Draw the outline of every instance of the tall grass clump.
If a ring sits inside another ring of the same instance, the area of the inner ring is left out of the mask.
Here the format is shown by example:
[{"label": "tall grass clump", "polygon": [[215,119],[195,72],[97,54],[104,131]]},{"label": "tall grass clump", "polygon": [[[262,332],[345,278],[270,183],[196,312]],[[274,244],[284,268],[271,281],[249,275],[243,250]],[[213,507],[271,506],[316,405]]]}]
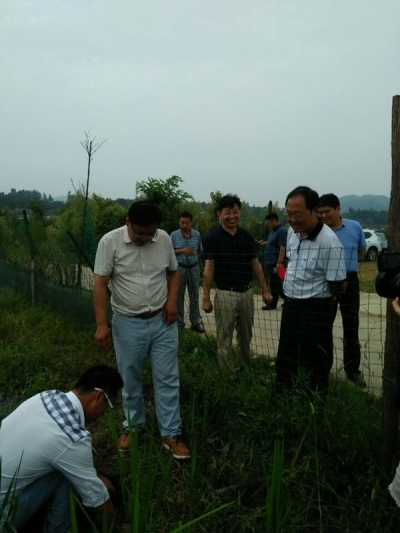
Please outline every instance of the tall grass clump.
[{"label": "tall grass clump", "polygon": [[[163,450],[155,419],[150,364],[146,365],[143,378],[147,423],[142,432],[132,435],[132,446],[128,458],[119,458],[116,442],[124,415],[118,403],[114,420],[99,420],[91,425],[96,467],[107,476],[118,481],[117,522],[129,524],[130,531],[166,533],[185,529],[194,533],[275,533],[321,532],[326,533],[386,533],[398,530],[399,517],[387,489],[389,480],[380,465],[381,435],[381,407],[379,399],[343,381],[332,378],[327,398],[312,395],[300,382],[292,393],[278,400],[273,397],[274,361],[266,354],[254,360],[250,371],[228,374],[220,370],[216,358],[216,340],[211,336],[182,331],[180,335],[179,360],[181,384],[181,408],[185,441],[191,450],[192,460],[176,462]],[[32,394],[48,388],[69,389],[86,367],[99,363],[115,364],[114,351],[100,352],[93,342],[94,328],[85,330],[39,306],[32,308],[25,302],[0,296],[0,364],[6,375],[0,374],[0,390],[8,399],[21,401]],[[95,530],[78,512],[76,531],[83,533]]]}]

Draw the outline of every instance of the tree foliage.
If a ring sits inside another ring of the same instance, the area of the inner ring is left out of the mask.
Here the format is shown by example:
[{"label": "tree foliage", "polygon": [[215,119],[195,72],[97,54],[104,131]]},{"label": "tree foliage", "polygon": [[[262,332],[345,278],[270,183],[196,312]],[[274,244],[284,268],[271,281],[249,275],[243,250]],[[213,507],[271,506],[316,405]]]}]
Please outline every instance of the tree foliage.
[{"label": "tree foliage", "polygon": [[0,208],[7,208],[11,210],[23,209],[28,208],[31,202],[40,202],[44,213],[46,215],[58,209],[63,206],[64,202],[53,200],[51,195],[42,194],[36,190],[29,191],[27,190],[20,190],[18,191],[13,187],[9,193],[0,192]]},{"label": "tree foliage", "polygon": [[180,189],[180,185],[184,180],[178,176],[174,175],[165,180],[150,178],[145,181],[136,182],[136,193],[139,199],[147,199],[157,204],[160,208],[163,214],[163,222],[161,227],[169,233],[176,228],[179,215],[183,203],[194,199],[191,195]]}]

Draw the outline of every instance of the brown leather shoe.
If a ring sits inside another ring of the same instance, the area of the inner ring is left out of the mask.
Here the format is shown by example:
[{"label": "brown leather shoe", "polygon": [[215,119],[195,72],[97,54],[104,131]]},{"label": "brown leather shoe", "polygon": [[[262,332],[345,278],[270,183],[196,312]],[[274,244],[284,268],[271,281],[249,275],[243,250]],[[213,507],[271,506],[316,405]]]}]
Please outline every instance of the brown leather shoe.
[{"label": "brown leather shoe", "polygon": [[179,460],[184,459],[190,459],[190,452],[182,440],[178,440],[178,436],[174,438],[164,439],[163,444],[164,448],[168,450],[173,453],[174,458]]}]

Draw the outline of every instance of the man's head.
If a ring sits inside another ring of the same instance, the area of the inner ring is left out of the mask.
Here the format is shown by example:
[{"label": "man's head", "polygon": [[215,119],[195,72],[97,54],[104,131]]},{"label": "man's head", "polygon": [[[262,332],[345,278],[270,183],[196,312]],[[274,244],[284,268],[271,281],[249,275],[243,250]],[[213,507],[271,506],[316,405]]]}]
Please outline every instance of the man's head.
[{"label": "man's head", "polygon": [[277,227],[280,224],[278,215],[276,214],[278,213],[271,212],[273,213],[269,213],[265,216],[266,222],[267,226],[273,229]]},{"label": "man's head", "polygon": [[240,218],[241,202],[237,195],[228,194],[222,197],[219,201],[217,207],[217,214],[222,223],[223,227],[228,230],[234,230],[237,226]]},{"label": "man's head", "polygon": [[321,195],[319,201],[319,205],[318,214],[320,218],[325,224],[334,229],[340,226],[341,222],[340,209],[340,202],[338,197],[332,193]]},{"label": "man's head", "polygon": [[292,190],[288,195],[285,202],[286,212],[286,217],[294,231],[303,235],[308,235],[318,222],[318,217],[319,197],[317,192],[306,186],[299,186]]},{"label": "man's head", "polygon": [[84,412],[86,421],[90,421],[94,420],[104,413],[109,408],[113,409],[113,403],[117,400],[119,393],[123,386],[123,381],[121,376],[115,368],[105,365],[97,365],[86,370],[81,376],[74,386],[73,391],[80,399]]},{"label": "man's head", "polygon": [[153,239],[162,220],[162,214],[157,204],[146,200],[134,202],[130,207],[126,221],[128,232],[131,239],[136,245],[141,246],[145,245]]},{"label": "man's head", "polygon": [[187,211],[185,211],[179,214],[179,226],[181,230],[183,233],[188,232],[190,232],[192,225],[193,217],[191,213]]}]

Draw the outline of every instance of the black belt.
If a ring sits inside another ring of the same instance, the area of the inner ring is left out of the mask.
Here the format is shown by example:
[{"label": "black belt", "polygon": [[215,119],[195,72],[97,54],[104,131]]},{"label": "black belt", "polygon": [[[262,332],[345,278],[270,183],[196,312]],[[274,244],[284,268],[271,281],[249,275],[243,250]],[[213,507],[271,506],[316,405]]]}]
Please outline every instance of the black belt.
[{"label": "black belt", "polygon": [[250,285],[248,285],[244,287],[216,287],[220,290],[224,291],[237,292],[241,293],[242,292],[246,292],[250,289]]},{"label": "black belt", "polygon": [[332,302],[332,297],[326,297],[322,298],[314,297],[300,299],[296,299],[288,297],[285,294],[285,303],[286,301],[291,302],[300,302],[298,303],[305,302],[310,302],[308,301],[317,302],[322,302],[320,303],[327,302]]},{"label": "black belt", "polygon": [[188,268],[189,268],[189,269],[194,267],[198,265],[198,262],[195,263],[190,265],[183,264],[179,264],[178,262],[179,267]]},{"label": "black belt", "polygon": [[157,315],[161,313],[163,310],[161,307],[160,309],[153,311],[147,312],[132,316],[133,318],[148,319],[152,318]]}]

